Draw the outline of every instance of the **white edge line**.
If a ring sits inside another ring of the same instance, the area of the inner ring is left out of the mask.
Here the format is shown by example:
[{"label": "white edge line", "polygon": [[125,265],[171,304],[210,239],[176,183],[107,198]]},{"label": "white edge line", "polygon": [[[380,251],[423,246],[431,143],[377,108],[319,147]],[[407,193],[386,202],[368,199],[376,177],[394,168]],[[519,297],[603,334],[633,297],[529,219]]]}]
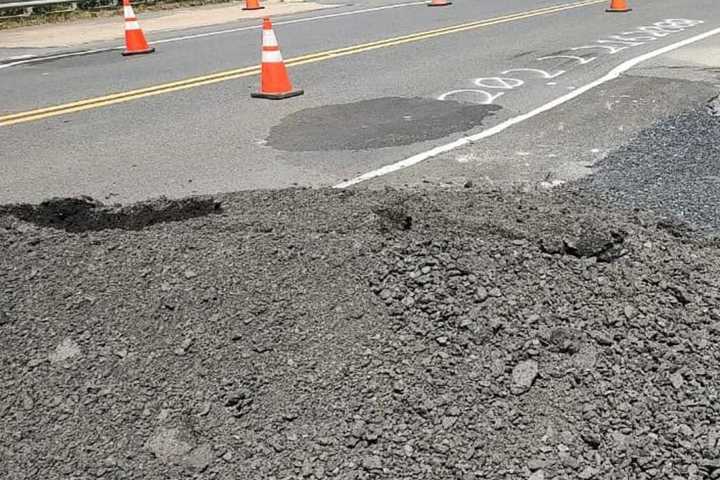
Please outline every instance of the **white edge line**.
[{"label": "white edge line", "polygon": [[0,64],[0,69],[3,69],[25,64],[35,63],[43,61],[76,56],[80,56],[122,49],[123,47],[111,47],[107,48],[103,48],[79,51],[47,56],[33,58],[4,64]]},{"label": "white edge line", "polygon": [[[403,7],[420,5],[427,3],[424,1],[411,2],[384,6],[338,13],[322,15],[291,20],[274,22],[273,25],[285,25],[325,19],[378,11]],[[242,31],[260,29],[261,25],[241,27],[236,28],[185,36],[177,37],[155,41],[150,43],[155,44],[169,43],[183,40],[206,37]]]},{"label": "white edge line", "polygon": [[[283,21],[275,22],[274,25],[284,25],[307,22],[332,18],[359,14],[411,6],[424,5],[426,1],[411,2],[396,4],[338,13],[315,16]],[[30,58],[4,64],[0,64],[0,70],[16,66],[50,60],[105,52],[123,49],[125,46],[117,46],[65,53],[41,57]],[[220,35],[250,30],[256,30],[261,28],[261,25],[248,26],[190,35],[175,37],[149,42],[152,45],[161,44]]]},{"label": "white edge line", "polygon": [[495,135],[517,124],[550,110],[567,102],[598,86],[615,79],[633,67],[645,61],[720,33],[720,27],[712,30],[644,54],[626,61],[614,68],[606,75],[569,93],[524,114],[509,119],[495,126],[474,135],[464,137],[452,142],[415,155],[400,161],[366,173],[333,186],[333,188],[342,189],[378,177],[407,168],[439,155],[463,146]]}]

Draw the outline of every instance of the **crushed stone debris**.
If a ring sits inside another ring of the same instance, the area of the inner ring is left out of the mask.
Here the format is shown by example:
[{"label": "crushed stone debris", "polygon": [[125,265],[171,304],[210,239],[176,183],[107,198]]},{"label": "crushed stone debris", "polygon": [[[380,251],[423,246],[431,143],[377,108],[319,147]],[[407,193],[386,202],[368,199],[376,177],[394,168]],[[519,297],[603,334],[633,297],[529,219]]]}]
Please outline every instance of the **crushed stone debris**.
[{"label": "crushed stone debris", "polygon": [[661,218],[653,219],[657,224],[680,238],[689,235],[695,230],[702,230],[710,234],[720,232],[720,218],[717,207],[720,201],[720,144],[717,140],[720,135],[720,101],[717,96],[706,108],[694,108],[669,117],[643,130],[629,143],[610,153],[593,167],[593,174],[575,182],[564,185],[559,189],[586,193],[588,201],[595,203],[600,201],[611,208],[635,208],[655,212]]},{"label": "crushed stone debris", "polygon": [[81,350],[78,344],[70,338],[66,338],[60,343],[57,346],[53,352],[49,354],[48,359],[53,364],[64,362],[74,357],[81,355]]},{"label": "crushed stone debris", "polygon": [[663,227],[654,214],[599,208],[568,192],[535,194],[467,188],[432,192],[301,190],[238,193],[207,200],[199,210],[218,214],[162,217],[185,221],[159,222],[155,213],[127,219],[128,212],[148,212],[147,206],[103,207],[90,200],[57,201],[43,206],[3,207],[0,217],[0,411],[0,478],[210,478],[343,480],[398,479],[522,479],[717,478],[720,474],[720,430],[717,426],[720,365],[720,243],[700,232]]}]

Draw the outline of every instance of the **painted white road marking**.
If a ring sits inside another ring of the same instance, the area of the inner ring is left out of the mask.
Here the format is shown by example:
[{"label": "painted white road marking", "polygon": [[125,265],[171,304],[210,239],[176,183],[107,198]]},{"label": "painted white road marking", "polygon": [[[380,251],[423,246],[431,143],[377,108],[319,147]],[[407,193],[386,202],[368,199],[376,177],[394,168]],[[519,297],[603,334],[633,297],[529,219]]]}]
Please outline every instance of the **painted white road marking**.
[{"label": "painted white road marking", "polygon": [[87,55],[91,54],[123,49],[125,47],[113,47],[109,48],[103,48],[80,51],[42,57],[35,57],[30,59],[17,61],[15,62],[4,64],[0,64],[0,69],[3,69],[21,65],[35,63],[40,61],[79,56]]},{"label": "painted white road marking", "polygon": [[601,40],[597,40],[597,43],[604,44],[619,43],[619,44],[631,47],[644,45],[645,42],[636,42],[624,39],[621,40],[616,38],[617,39],[613,39],[607,40],[608,39]]},{"label": "painted white road marking", "polygon": [[[585,49],[599,49],[607,55],[613,55],[630,48],[645,45],[646,42],[631,41],[619,35],[614,35],[608,39],[596,40],[594,44],[570,48],[569,51],[575,51]],[[491,89],[512,90],[523,86],[525,82],[517,78],[503,77],[482,77],[472,80],[474,84],[485,89]],[[677,33],[705,22],[700,20],[678,19],[666,19],[653,24],[653,28],[677,28],[677,30],[671,30],[671,33]],[[533,68],[514,68],[500,73],[504,75],[513,72],[533,72],[537,74],[543,79],[552,79],[565,74],[567,70],[560,70],[552,74],[544,70]],[[484,100],[479,104],[492,104],[497,97],[493,98],[492,94],[484,90],[461,89],[444,93],[437,97],[441,101],[446,99],[450,96],[458,93],[474,91],[484,96]],[[535,59],[539,61],[557,58],[565,58],[579,61],[580,65],[587,64],[598,57],[584,57],[572,55],[556,54]],[[554,86],[555,82],[549,82],[545,85]],[[569,87],[571,91],[575,87]]]},{"label": "painted white road marking", "polygon": [[473,83],[479,87],[494,89],[510,90],[522,86],[525,82],[516,78],[502,77],[482,77],[474,80]]},{"label": "painted white road marking", "polygon": [[580,65],[586,64],[596,60],[597,57],[583,57],[571,55],[552,55],[538,58],[537,60],[540,61],[551,59],[564,58],[578,61]]},{"label": "painted white road marking", "polygon": [[628,33],[622,33],[618,35],[611,35],[607,37],[611,41],[615,40],[619,40],[622,42],[628,42],[630,43],[641,42],[637,45],[641,45],[649,41],[656,41],[657,39],[656,37],[648,36],[644,36],[638,37],[634,36],[630,37],[623,37]]},{"label": "painted white road marking", "polygon": [[340,189],[349,187],[371,179],[386,175],[404,169],[453,150],[493,136],[506,130],[511,127],[555,108],[601,85],[618,78],[622,74],[641,63],[672,51],[711,37],[720,34],[720,27],[709,31],[666,46],[625,61],[600,78],[554,100],[521,115],[509,119],[495,126],[474,135],[463,137],[452,142],[429,150],[342,182],[332,187]]},{"label": "painted white road marking", "polygon": [[[293,24],[319,20],[353,15],[411,6],[424,5],[428,2],[422,1],[403,3],[350,11],[316,16],[291,20],[273,22],[274,26]],[[160,40],[151,43],[158,44],[169,43],[191,39],[201,38],[238,32],[243,31],[260,29],[262,25],[250,26],[190,35]]]},{"label": "painted white road marking", "polygon": [[444,93],[438,97],[438,100],[444,101],[450,96],[461,93],[468,93],[479,94],[483,96],[484,100],[476,103],[483,105],[487,105],[491,104],[498,98],[505,94],[504,92],[500,92],[493,94],[483,90],[475,89],[460,89]]},{"label": "painted white road marking", "polygon": [[36,57],[35,56],[30,54],[25,54],[27,55],[20,55],[8,57],[4,60],[22,60],[32,58]]},{"label": "painted white road marking", "polygon": [[[427,1],[416,1],[403,3],[337,13],[321,15],[310,17],[274,22],[275,26],[307,22],[360,14],[411,6],[425,5]],[[10,68],[16,66],[48,60],[53,60],[77,56],[81,56],[124,49],[124,46],[117,46],[113,47],[109,47],[70,52],[40,57],[34,57],[26,59],[9,58],[5,60],[19,60],[6,64],[0,64],[0,69]],[[208,37],[233,33],[244,31],[261,29],[262,25],[254,25],[249,26],[175,37],[149,42],[151,45],[155,45]]]},{"label": "painted white road marking", "polygon": [[638,30],[645,33],[648,33],[656,37],[662,38],[668,36],[675,31],[667,31],[659,27],[649,26],[645,27],[639,27]]},{"label": "painted white road marking", "polygon": [[514,69],[508,70],[500,73],[504,75],[514,72],[520,72],[525,71],[530,72],[534,72],[538,74],[545,79],[552,79],[562,75],[567,72],[563,70],[559,70],[558,72],[551,74],[548,72],[540,69],[530,68],[518,68]]},{"label": "painted white road marking", "polygon": [[606,49],[609,54],[615,54],[620,52],[629,48],[628,46],[620,47],[616,46],[604,45],[583,45],[585,46],[574,47],[569,50],[575,51],[585,49]]},{"label": "painted white road marking", "polygon": [[[645,42],[652,41],[657,41],[658,37],[651,35],[636,35],[643,33],[636,31],[631,31],[627,32],[623,32],[618,35],[611,35],[607,38],[614,39],[619,39],[633,41]],[[625,35],[631,35],[631,37],[622,37]]]}]

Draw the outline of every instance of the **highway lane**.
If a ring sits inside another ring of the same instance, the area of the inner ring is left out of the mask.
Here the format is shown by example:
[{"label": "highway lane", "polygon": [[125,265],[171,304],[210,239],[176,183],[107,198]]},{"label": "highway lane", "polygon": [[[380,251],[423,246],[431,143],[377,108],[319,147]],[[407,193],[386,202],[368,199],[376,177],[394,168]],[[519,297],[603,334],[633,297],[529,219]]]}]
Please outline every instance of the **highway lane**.
[{"label": "highway lane", "polygon": [[[217,14],[208,17],[204,7],[182,9],[177,12],[139,11],[148,42],[155,46],[209,37],[222,36],[250,30],[260,30],[259,20],[264,16],[273,16],[279,25],[313,22],[332,18],[365,14],[379,11],[420,5],[425,3],[419,0],[404,1],[392,0],[362,0],[348,4],[338,3],[331,0],[316,0],[305,5],[294,13],[293,8],[277,9],[277,3],[267,6],[267,9],[249,13],[246,18],[221,21]],[[21,48],[22,41],[11,29],[0,34],[0,70],[55,59],[105,53],[124,49],[122,31],[116,29],[114,39],[101,41],[89,40],[93,35],[85,35],[86,31],[94,28],[96,23],[88,21],[84,23],[73,22],[62,25],[67,36],[58,39],[59,32],[46,25],[62,45],[48,46],[53,40],[37,41],[37,37],[28,32],[29,37]],[[184,22],[189,22],[189,16],[193,14],[197,26],[173,27],[180,15],[184,16]],[[221,5],[211,8],[216,12],[222,12],[223,7],[233,14],[239,2],[233,4]],[[102,28],[110,21],[116,25],[122,26],[122,18],[119,14],[112,18],[105,18],[101,23]],[[3,46],[2,41],[6,33],[14,47]]]},{"label": "highway lane", "polygon": [[[272,103],[250,100],[248,94],[256,88],[257,78],[248,77],[102,108],[1,128],[3,174],[0,180],[1,201],[36,200],[47,196],[83,193],[111,200],[127,201],[163,194],[174,196],[252,188],[274,188],[295,185],[328,185],[419,152],[465,133],[482,130],[598,77],[623,60],[720,25],[720,12],[712,2],[697,2],[680,9],[671,1],[640,2],[633,15],[605,15],[601,4],[522,19],[291,68],[292,79],[309,93],[291,101]],[[562,79],[534,82],[525,75],[522,86],[496,99],[494,107],[435,100],[444,93],[473,86],[474,79],[495,77],[512,68],[542,68],[533,63],[539,58],[563,52],[642,26],[651,26],[671,17],[704,20],[686,28],[666,27],[665,36],[611,53],[608,48],[581,49],[597,58],[584,65],[551,62],[543,69],[549,76],[566,69]],[[309,51],[287,49],[287,36],[312,40],[330,35],[336,43],[317,43],[318,49],[350,44],[334,22],[349,32],[359,30],[356,18],[323,23],[288,26],[278,31],[286,58]],[[443,12],[436,18],[428,14],[437,10],[447,12],[456,6],[444,9],[415,9],[383,15],[380,25],[404,25],[412,32],[422,31],[418,24],[436,26],[452,25]],[[95,84],[83,63],[101,62],[105,55],[56,62],[44,66],[51,72],[74,76],[86,71],[88,94]],[[183,70],[183,65],[170,62],[158,71],[160,76]],[[147,57],[131,65],[152,79]],[[21,105],[42,106],[42,101],[15,100]],[[466,13],[463,23],[488,17]],[[519,11],[514,3],[500,15]],[[191,54],[195,41],[181,45]],[[527,2],[537,9],[550,2]],[[225,45],[231,36],[212,39]],[[38,66],[16,70],[27,74]],[[374,129],[381,122],[386,131]]]},{"label": "highway lane", "polygon": [[[259,29],[238,31],[227,35],[196,38],[185,42],[163,44],[154,55],[124,58],[113,51],[95,55],[35,63],[0,72],[0,97],[5,99],[0,111],[8,113],[72,101],[82,98],[129,90],[255,65],[259,62]],[[277,33],[280,38],[283,54],[287,58],[333,49],[357,45],[415,33],[554,6],[577,3],[572,1],[544,0],[516,0],[509,4],[471,1],[450,8],[434,9],[419,5],[393,10],[376,11],[349,17],[334,17],[311,22],[278,26]],[[260,21],[239,23],[239,27],[260,26]],[[33,93],[27,95],[18,95],[17,86]],[[321,15],[316,12],[307,16],[323,16],[329,12],[324,10]],[[182,35],[197,33],[192,31]]]}]

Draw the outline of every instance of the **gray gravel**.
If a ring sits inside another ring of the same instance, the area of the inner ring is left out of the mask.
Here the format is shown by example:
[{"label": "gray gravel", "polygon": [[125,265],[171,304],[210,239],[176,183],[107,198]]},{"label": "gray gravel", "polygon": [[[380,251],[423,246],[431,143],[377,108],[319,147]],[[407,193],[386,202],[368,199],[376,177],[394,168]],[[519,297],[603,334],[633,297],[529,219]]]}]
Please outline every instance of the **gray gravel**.
[{"label": "gray gravel", "polygon": [[[206,215],[173,222],[156,212],[182,212],[166,201],[119,210],[93,204],[72,222],[48,215],[48,209],[6,208],[0,219],[0,479],[64,478],[390,479],[700,479],[720,476],[719,390],[720,361],[720,243],[666,224],[647,214],[599,209],[565,191],[557,197],[467,189],[442,192],[353,192],[302,190],[229,194]],[[98,229],[97,219],[124,218],[120,228]],[[152,220],[134,223],[132,211]]]},{"label": "gray gravel", "polygon": [[720,128],[719,105],[716,98],[705,108],[696,109],[668,119],[642,132],[628,145],[615,151],[598,164],[593,174],[572,187],[588,192],[614,206],[651,210],[681,219],[704,231],[720,232]]}]

